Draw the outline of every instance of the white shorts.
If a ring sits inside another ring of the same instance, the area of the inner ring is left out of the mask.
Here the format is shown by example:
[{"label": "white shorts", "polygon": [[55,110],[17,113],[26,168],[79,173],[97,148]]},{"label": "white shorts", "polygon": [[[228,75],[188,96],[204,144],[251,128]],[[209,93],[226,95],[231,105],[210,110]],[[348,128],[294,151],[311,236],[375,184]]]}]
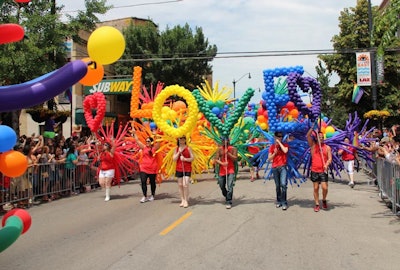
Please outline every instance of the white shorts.
[{"label": "white shorts", "polygon": [[343,161],[344,167],[348,174],[353,174],[354,170],[354,160],[349,160],[347,161]]},{"label": "white shorts", "polygon": [[115,169],[111,169],[109,170],[100,170],[99,174],[99,178],[113,178],[115,175]]}]

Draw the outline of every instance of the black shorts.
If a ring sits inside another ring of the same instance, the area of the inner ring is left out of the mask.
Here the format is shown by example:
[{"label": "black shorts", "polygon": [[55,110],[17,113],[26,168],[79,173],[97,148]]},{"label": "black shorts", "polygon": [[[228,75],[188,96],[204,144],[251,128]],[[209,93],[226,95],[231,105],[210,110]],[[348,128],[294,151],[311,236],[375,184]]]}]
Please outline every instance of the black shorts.
[{"label": "black shorts", "polygon": [[191,172],[184,172],[176,171],[176,172],[175,176],[179,178],[183,177],[184,176],[189,176],[190,177],[191,176]]},{"label": "black shorts", "polygon": [[328,174],[323,172],[324,173],[311,172],[310,180],[313,182],[328,182]]}]

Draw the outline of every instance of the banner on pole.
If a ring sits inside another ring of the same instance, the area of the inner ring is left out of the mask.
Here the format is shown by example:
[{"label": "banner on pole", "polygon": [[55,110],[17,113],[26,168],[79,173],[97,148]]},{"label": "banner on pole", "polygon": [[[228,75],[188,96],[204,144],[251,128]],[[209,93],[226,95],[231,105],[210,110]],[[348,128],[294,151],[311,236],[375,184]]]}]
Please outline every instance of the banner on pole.
[{"label": "banner on pole", "polygon": [[356,53],[357,80],[357,84],[360,86],[371,86],[372,81],[371,70],[371,62],[370,53],[368,52],[363,52],[361,53]]}]

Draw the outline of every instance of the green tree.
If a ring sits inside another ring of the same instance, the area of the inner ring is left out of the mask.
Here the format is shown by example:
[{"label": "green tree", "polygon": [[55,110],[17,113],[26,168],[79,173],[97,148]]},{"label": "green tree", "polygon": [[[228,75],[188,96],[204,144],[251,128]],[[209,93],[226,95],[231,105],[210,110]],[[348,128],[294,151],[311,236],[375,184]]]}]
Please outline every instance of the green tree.
[{"label": "green tree", "polygon": [[[319,58],[325,62],[328,71],[337,73],[340,79],[339,83],[336,85],[335,90],[331,97],[335,102],[335,110],[337,111],[332,112],[334,116],[342,121],[347,118],[348,113],[358,112],[361,116],[366,112],[372,109],[372,95],[370,87],[362,87],[365,91],[364,95],[358,104],[352,103],[352,95],[354,84],[356,81],[356,63],[355,52],[362,51],[376,50],[376,46],[379,46],[384,31],[373,31],[372,37],[369,32],[368,15],[368,0],[358,0],[356,7],[347,8],[342,11],[339,18],[339,25],[340,33],[332,38],[333,46],[336,53],[329,55],[320,55]],[[397,88],[398,72],[398,64],[393,53],[384,57],[385,75],[385,80],[377,85],[377,106],[379,110],[387,110],[393,114],[394,111],[400,97],[400,93]],[[376,24],[376,29],[383,28],[380,25],[379,15],[383,18],[386,14],[378,14],[377,7],[372,7],[372,15]],[[397,44],[394,37],[391,44]]]},{"label": "green tree", "polygon": [[212,73],[212,67],[209,62],[213,60],[217,52],[217,46],[209,44],[200,27],[196,27],[194,34],[188,24],[171,28],[167,28],[164,32],[160,32],[153,24],[149,23],[144,25],[131,25],[124,30],[124,34],[126,42],[126,50],[121,60],[115,64],[115,70],[118,75],[132,75],[132,70],[133,66],[141,66],[143,69],[143,84],[153,84],[159,81],[169,85],[178,84],[190,90],[194,89],[204,81],[204,76]]},{"label": "green tree", "polygon": [[[2,56],[0,59],[0,84],[5,85],[22,83],[33,79],[55,70],[67,62],[64,44],[66,37],[72,37],[77,33],[77,29],[93,30],[95,25],[88,22],[98,22],[95,13],[104,13],[105,7],[104,8],[105,1],[84,0],[87,8],[86,14],[86,21],[80,11],[77,18],[70,17],[71,25],[67,25],[61,21],[59,14],[62,8],[57,6],[55,0],[50,1],[46,0],[37,0],[30,3],[23,4],[19,4],[12,0],[5,0],[1,7],[1,14],[0,23],[17,23],[24,27],[25,31],[25,36],[23,40],[18,42],[7,44],[0,46],[0,53]],[[20,110],[12,112],[2,113],[0,115],[2,122],[12,127],[19,133],[19,120]],[[82,27],[79,28],[80,23]]]}]

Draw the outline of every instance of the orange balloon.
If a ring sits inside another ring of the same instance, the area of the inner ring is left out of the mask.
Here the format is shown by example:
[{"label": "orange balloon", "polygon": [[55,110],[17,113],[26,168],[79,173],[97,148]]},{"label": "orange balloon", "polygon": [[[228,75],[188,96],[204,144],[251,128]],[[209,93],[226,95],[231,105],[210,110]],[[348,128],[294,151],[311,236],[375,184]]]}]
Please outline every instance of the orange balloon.
[{"label": "orange balloon", "polygon": [[182,101],[178,100],[179,101],[175,101],[172,106],[172,109],[175,111],[179,111],[187,108],[186,104]]},{"label": "orange balloon", "polygon": [[261,124],[262,123],[266,123],[267,121],[267,120],[264,115],[260,115],[257,117],[257,121]]},{"label": "orange balloon", "polygon": [[17,177],[23,175],[26,170],[28,165],[28,161],[27,157],[20,152],[18,151],[11,150],[0,154],[0,171],[5,175],[11,177]]},{"label": "orange balloon", "polygon": [[82,85],[88,86],[92,86],[98,83],[103,79],[104,73],[104,68],[102,64],[94,62],[89,58],[85,58],[81,60],[87,63],[92,62],[92,64],[89,64],[88,67],[86,75],[79,81]]},{"label": "orange balloon", "polygon": [[298,118],[299,113],[297,109],[292,109],[291,111],[290,109],[289,115],[290,115],[294,118]]}]

